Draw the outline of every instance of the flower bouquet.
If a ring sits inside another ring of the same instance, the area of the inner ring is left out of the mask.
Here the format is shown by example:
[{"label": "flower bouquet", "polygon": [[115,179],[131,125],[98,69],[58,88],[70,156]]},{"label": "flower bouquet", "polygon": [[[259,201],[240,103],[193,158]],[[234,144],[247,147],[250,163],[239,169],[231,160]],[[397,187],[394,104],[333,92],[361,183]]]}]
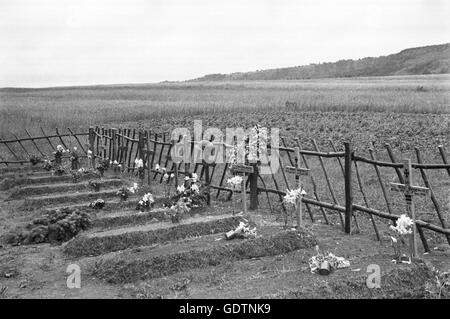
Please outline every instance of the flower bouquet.
[{"label": "flower bouquet", "polygon": [[143,195],[142,199],[139,201],[136,207],[136,210],[138,210],[142,212],[149,210],[153,205],[155,201],[153,195],[150,193],[146,193],[148,194]]},{"label": "flower bouquet", "polygon": [[230,231],[226,233],[225,234],[225,239],[227,240],[231,240],[236,238],[247,239],[252,238],[256,238],[257,236],[256,227],[254,228],[250,228],[249,224],[244,222],[240,222],[236,229]]},{"label": "flower bouquet", "polygon": [[[230,185],[230,186],[233,191],[233,193],[236,191],[241,190],[243,181],[243,177],[239,175],[235,175],[227,180],[227,184]],[[234,215],[237,209],[237,201],[236,196],[234,196],[232,197],[233,201],[233,213]]]},{"label": "flower bouquet", "polygon": [[391,241],[395,256],[394,263],[405,263],[410,264],[412,258],[402,251],[408,249],[408,245],[406,244],[405,237],[412,234],[412,227],[414,227],[414,223],[412,219],[405,214],[403,214],[396,220],[396,226],[391,225],[390,230],[394,236],[390,236]]}]

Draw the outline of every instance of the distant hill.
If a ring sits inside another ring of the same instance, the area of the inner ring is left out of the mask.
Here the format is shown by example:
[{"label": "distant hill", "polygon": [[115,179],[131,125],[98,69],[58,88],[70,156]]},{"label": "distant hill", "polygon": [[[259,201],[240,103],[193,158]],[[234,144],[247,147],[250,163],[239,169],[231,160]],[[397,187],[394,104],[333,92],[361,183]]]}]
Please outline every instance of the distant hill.
[{"label": "distant hill", "polygon": [[445,44],[406,49],[398,53],[379,57],[369,57],[356,60],[341,60],[336,62],[315,64],[308,65],[264,70],[242,73],[243,72],[228,74],[210,74],[200,78],[195,79],[192,81],[222,81],[245,80],[284,80],[347,77],[354,77],[404,75],[439,74],[450,73],[450,43]]}]

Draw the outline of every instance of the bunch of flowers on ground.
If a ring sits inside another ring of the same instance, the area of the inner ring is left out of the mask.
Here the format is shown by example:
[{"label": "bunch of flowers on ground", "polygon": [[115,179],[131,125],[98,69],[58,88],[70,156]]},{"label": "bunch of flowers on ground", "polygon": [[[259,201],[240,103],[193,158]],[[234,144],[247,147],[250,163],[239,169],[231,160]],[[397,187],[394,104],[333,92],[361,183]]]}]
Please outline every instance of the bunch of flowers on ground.
[{"label": "bunch of flowers on ground", "polygon": [[100,209],[104,208],[105,204],[105,201],[102,199],[97,199],[97,200],[91,203],[90,203],[89,207],[95,209],[99,210]]},{"label": "bunch of flowers on ground", "polygon": [[138,203],[136,207],[136,210],[143,211],[149,210],[153,205],[155,201],[153,195],[150,193],[145,193],[142,198]]},{"label": "bunch of flowers on ground", "polygon": [[226,239],[229,240],[237,238],[248,239],[255,238],[259,235],[257,235],[256,227],[252,228],[251,228],[249,224],[241,221],[239,225],[238,225],[236,229],[226,233],[225,236]]},{"label": "bunch of flowers on ground", "polygon": [[135,194],[137,192],[138,188],[138,184],[134,182],[133,186],[126,188],[128,187],[122,187],[116,194],[121,200],[122,201],[126,201],[131,194]]},{"label": "bunch of flowers on ground", "polygon": [[396,258],[392,261],[396,263],[400,262],[405,263],[410,263],[410,258],[404,253],[402,253],[402,247],[406,246],[405,236],[412,234],[413,229],[414,225],[414,221],[409,217],[405,214],[403,214],[396,220],[396,226],[391,225],[390,228],[393,236],[390,237],[394,251],[395,257]]},{"label": "bunch of flowers on ground", "polygon": [[309,259],[309,266],[312,273],[319,273],[320,270],[323,264],[326,263],[330,266],[330,271],[337,269],[350,267],[350,262],[344,258],[336,256],[330,252],[328,254],[324,254],[320,253],[317,249],[317,254]]}]

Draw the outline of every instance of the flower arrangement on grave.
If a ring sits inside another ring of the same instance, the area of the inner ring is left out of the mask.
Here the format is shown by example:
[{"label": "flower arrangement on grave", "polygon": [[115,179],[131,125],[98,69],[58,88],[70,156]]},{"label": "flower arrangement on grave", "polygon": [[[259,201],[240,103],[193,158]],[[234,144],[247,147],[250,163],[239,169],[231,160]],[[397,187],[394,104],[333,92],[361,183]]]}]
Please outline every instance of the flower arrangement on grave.
[{"label": "flower arrangement on grave", "polygon": [[412,234],[414,223],[412,219],[405,214],[403,214],[396,220],[396,226],[391,225],[389,228],[393,236],[390,236],[391,241],[394,251],[395,259],[392,261],[395,263],[411,263],[410,257],[406,254],[402,252],[404,248],[407,250],[407,246],[405,239],[408,235]]},{"label": "flower arrangement on grave", "polygon": [[104,208],[105,204],[105,201],[102,199],[98,199],[88,205],[90,206],[88,207],[99,210],[100,209]]},{"label": "flower arrangement on grave", "polygon": [[114,172],[120,171],[122,167],[122,165],[116,160],[112,161],[110,161],[110,167],[112,167]]},{"label": "flower arrangement on grave", "polygon": [[239,225],[233,230],[226,233],[225,234],[225,239],[227,240],[231,240],[236,238],[245,239],[249,239],[258,237],[256,227],[252,228],[250,226],[248,223],[241,221]]},{"label": "flower arrangement on grave", "polygon": [[190,212],[191,208],[190,209],[191,201],[189,198],[183,198],[179,200],[176,203],[170,207],[171,213],[171,219],[172,223],[178,223],[181,219],[183,215]]},{"label": "flower arrangement on grave", "polygon": [[138,184],[134,182],[133,186],[126,188],[128,187],[122,187],[116,194],[120,199],[122,201],[126,201],[129,197],[131,194],[135,194],[137,192],[138,188]]},{"label": "flower arrangement on grave", "polygon": [[294,207],[298,207],[297,206],[298,199],[300,199],[300,197],[307,194],[305,190],[301,188],[296,188],[298,189],[290,190],[286,190],[286,194],[283,198],[283,200],[285,203],[293,205]]},{"label": "flower arrangement on grave", "polygon": [[137,169],[137,175],[142,181],[145,177],[145,169],[143,160],[138,158],[136,159],[135,160],[135,166]]},{"label": "flower arrangement on grave", "polygon": [[83,175],[90,173],[91,171],[85,168],[82,167],[76,170],[72,170],[71,172],[72,176],[72,182],[74,183],[78,183]]},{"label": "flower arrangement on grave", "polygon": [[49,171],[53,169],[53,162],[52,164],[51,160],[46,159],[45,161],[44,159],[43,169]]},{"label": "flower arrangement on grave", "polygon": [[136,207],[136,210],[138,210],[142,212],[145,211],[149,210],[153,205],[155,201],[153,195],[150,193],[145,193],[142,198],[138,203]]},{"label": "flower arrangement on grave", "polygon": [[328,275],[332,270],[350,267],[350,262],[343,257],[339,257],[335,255],[330,252],[328,254],[320,252],[318,247],[316,245],[316,250],[317,254],[309,259],[309,266],[312,273],[318,273],[322,275]]},{"label": "flower arrangement on grave", "polygon": [[203,187],[196,173],[191,173],[185,177],[184,182],[182,185],[177,186],[177,194],[170,199],[173,203],[170,207],[172,214],[172,222],[178,222],[184,214],[188,213],[194,208],[203,207],[207,202],[207,195],[203,191]]},{"label": "flower arrangement on grave", "polygon": [[37,155],[32,155],[29,160],[30,160],[30,163],[34,166],[43,161],[42,160],[42,159],[36,156]]},{"label": "flower arrangement on grave", "polygon": [[175,174],[173,173],[168,172],[166,168],[162,167],[158,164],[156,164],[155,169],[158,172],[163,175],[162,180],[164,184],[164,192],[166,197],[170,197],[171,194],[170,193],[171,183],[174,178],[175,178]]},{"label": "flower arrangement on grave", "polygon": [[[227,180],[227,183],[233,191],[238,191],[242,189],[243,177],[239,175],[235,175]],[[233,215],[237,209],[237,200],[236,196],[234,196],[232,197],[233,201]]]},{"label": "flower arrangement on grave", "polygon": [[99,172],[101,177],[103,177],[104,173],[104,172],[108,170],[110,166],[110,162],[109,158],[107,158],[99,161],[98,165],[96,167],[97,171]]},{"label": "flower arrangement on grave", "polygon": [[69,157],[71,164],[71,169],[74,170],[78,170],[79,166],[79,156],[77,147],[73,147],[73,148],[70,152],[70,159]]},{"label": "flower arrangement on grave", "polygon": [[53,172],[54,175],[59,176],[66,174],[66,169],[61,165],[60,165],[56,167]]},{"label": "flower arrangement on grave", "polygon": [[98,192],[100,191],[101,183],[98,181],[96,180],[92,180],[88,182],[88,185],[93,191]]},{"label": "flower arrangement on grave", "polygon": [[55,164],[57,165],[61,165],[62,163],[62,156],[66,153],[70,151],[66,150],[65,149],[62,145],[57,145],[57,147],[55,151],[53,152],[55,160]]}]

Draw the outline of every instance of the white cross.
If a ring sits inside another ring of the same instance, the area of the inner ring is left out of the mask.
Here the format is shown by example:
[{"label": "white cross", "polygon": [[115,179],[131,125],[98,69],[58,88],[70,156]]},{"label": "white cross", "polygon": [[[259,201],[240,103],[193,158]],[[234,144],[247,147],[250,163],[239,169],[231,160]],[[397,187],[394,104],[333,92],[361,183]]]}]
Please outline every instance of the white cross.
[{"label": "white cross", "polygon": [[410,235],[410,243],[409,247],[411,256],[414,257],[418,256],[416,232],[416,226],[415,209],[413,199],[414,195],[422,196],[426,196],[430,192],[429,188],[411,185],[412,183],[412,172],[411,161],[408,159],[403,161],[403,168],[404,184],[396,183],[390,183],[392,191],[402,192],[405,196],[408,216],[414,221],[411,237]]}]

